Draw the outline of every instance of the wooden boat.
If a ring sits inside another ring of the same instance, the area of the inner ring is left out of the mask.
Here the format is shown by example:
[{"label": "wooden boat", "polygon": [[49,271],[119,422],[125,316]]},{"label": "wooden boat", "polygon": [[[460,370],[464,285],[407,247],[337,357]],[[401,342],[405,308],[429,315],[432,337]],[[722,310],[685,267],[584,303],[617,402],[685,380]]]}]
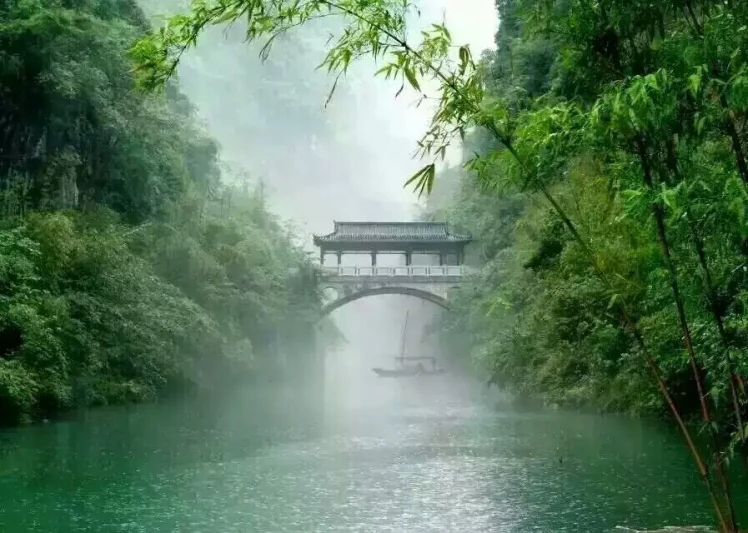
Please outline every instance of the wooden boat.
[{"label": "wooden boat", "polygon": [[[436,367],[436,357],[405,357],[405,344],[408,315],[406,311],[406,317],[401,337],[401,343],[400,356],[394,359],[400,363],[400,368],[391,369],[373,368],[372,370],[380,377],[394,378],[407,377],[423,377],[444,374],[446,370]],[[402,363],[407,360],[430,360],[432,364],[430,369],[425,368],[420,362],[415,365],[406,366]]]},{"label": "wooden boat", "polygon": [[444,374],[446,371],[440,368],[434,370],[420,369],[412,367],[407,367],[400,369],[389,369],[373,368],[372,370],[380,377],[388,377],[392,378],[403,377],[420,377]]}]

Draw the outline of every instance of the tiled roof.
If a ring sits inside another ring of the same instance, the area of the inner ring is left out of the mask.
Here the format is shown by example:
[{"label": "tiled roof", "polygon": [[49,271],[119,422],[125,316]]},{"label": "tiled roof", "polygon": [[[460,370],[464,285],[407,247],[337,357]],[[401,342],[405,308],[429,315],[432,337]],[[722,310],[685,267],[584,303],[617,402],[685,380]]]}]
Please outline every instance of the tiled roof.
[{"label": "tiled roof", "polygon": [[450,233],[447,223],[437,222],[335,222],[335,231],[327,235],[314,237],[315,242],[359,242],[363,241],[410,242],[416,241],[425,242],[466,242],[470,240],[469,236]]}]

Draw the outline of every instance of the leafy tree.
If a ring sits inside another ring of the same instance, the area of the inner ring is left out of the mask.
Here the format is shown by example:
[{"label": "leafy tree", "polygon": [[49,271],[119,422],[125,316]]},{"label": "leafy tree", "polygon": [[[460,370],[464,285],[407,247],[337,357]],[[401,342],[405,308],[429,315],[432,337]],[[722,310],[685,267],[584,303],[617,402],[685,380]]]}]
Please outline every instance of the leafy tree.
[{"label": "leafy tree", "polygon": [[0,171],[4,177],[4,211],[6,215],[23,214],[32,209],[68,208],[95,203],[105,204],[127,215],[128,220],[137,222],[160,213],[169,202],[177,201],[190,182],[216,182],[217,169],[198,166],[215,159],[217,147],[196,128],[187,103],[171,88],[165,105],[161,99],[146,97],[133,91],[131,68],[126,51],[133,41],[146,34],[148,26],[142,14],[133,2],[98,1],[69,3],[43,0],[6,3],[0,14],[5,22],[0,32],[3,142]]}]

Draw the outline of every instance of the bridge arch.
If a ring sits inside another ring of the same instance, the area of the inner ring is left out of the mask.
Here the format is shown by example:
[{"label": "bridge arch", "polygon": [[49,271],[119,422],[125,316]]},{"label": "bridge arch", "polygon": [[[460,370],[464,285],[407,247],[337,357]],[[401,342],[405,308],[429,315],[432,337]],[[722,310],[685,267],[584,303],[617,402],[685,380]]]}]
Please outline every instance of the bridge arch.
[{"label": "bridge arch", "polygon": [[383,286],[361,290],[341,297],[323,307],[321,316],[323,317],[328,315],[337,309],[356,300],[371,296],[384,295],[401,295],[412,296],[427,301],[431,302],[445,309],[449,310],[449,303],[447,299],[443,297],[424,290],[409,287]]}]

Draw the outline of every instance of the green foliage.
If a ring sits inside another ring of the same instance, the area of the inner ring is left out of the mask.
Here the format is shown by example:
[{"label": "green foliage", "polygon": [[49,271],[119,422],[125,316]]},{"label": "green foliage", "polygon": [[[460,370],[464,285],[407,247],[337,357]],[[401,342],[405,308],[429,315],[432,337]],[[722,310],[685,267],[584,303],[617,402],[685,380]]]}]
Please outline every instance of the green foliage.
[{"label": "green foliage", "polygon": [[[483,257],[479,288],[459,304],[452,330],[471,338],[475,357],[504,386],[557,403],[588,404],[611,410],[663,409],[655,388],[644,384],[646,373],[636,361],[641,349],[616,315],[621,305],[631,310],[672,393],[686,412],[698,406],[682,345],[682,332],[675,317],[671,287],[676,278],[688,323],[711,387],[712,399],[727,427],[733,426],[728,374],[746,377],[744,336],[734,324],[743,323],[744,262],[744,211],[746,190],[741,181],[742,128],[737,128],[738,143],[730,135],[730,116],[738,120],[740,109],[717,109],[718,92],[700,93],[706,69],[697,66],[695,75],[683,63],[684,47],[695,55],[703,50],[683,40],[685,29],[666,5],[659,14],[648,3],[636,16],[613,1],[597,9],[585,3],[501,2],[502,18],[495,55],[485,55],[480,71],[495,107],[487,136],[479,131],[469,140],[479,157],[468,162],[482,187],[504,206],[517,189],[530,192],[529,205],[535,205],[537,195],[551,201],[553,225],[547,212],[534,208],[513,219],[510,227],[494,206],[495,220],[487,225],[473,215],[486,209],[471,176],[459,178],[460,193],[447,210],[452,220],[471,230],[484,244],[502,236],[504,251]],[[637,34],[615,51],[604,44],[613,12],[620,17],[620,32]],[[658,211],[663,217],[675,279],[658,251],[655,223]],[[558,50],[553,66],[541,55],[532,67],[509,59],[541,46]],[[610,60],[631,75],[603,71],[598,61]],[[571,91],[567,80],[585,74],[584,90]],[[664,13],[674,46],[662,39],[660,23]],[[546,77],[542,81],[527,75],[527,68],[542,68]],[[575,372],[566,373],[558,360],[574,360]],[[568,322],[590,334],[568,336]],[[516,38],[519,25],[534,30]],[[592,290],[590,276],[604,282]],[[746,14],[734,8],[734,23]],[[584,306],[568,305],[583,295]],[[500,309],[500,321],[486,323]],[[467,311],[488,306],[492,313]],[[552,88],[540,95],[536,86]],[[554,306],[557,297],[567,305]],[[698,92],[704,103],[693,101]],[[738,48],[729,58],[734,63]]]},{"label": "green foliage", "polygon": [[146,33],[147,23],[134,2],[105,0],[77,3],[76,7],[54,0],[29,0],[4,4],[0,9],[0,79],[3,107],[0,173],[3,177],[2,203],[4,215],[22,214],[34,209],[72,208],[93,203],[105,204],[125,214],[130,222],[138,222],[161,213],[168,203],[177,201],[191,182],[216,182],[216,168],[200,168],[199,162],[211,165],[218,148],[197,129],[184,99],[171,87],[166,101],[133,92],[132,70],[127,51],[134,41]]},{"label": "green foliage", "polygon": [[[445,325],[452,343],[467,342],[478,369],[503,388],[553,404],[597,408],[610,411],[647,412],[661,409],[660,397],[640,363],[635,344],[621,327],[615,307],[617,298],[593,275],[586,255],[568,235],[556,215],[538,200],[515,195],[492,198],[478,190],[472,177],[466,174],[460,181],[460,196],[441,214],[478,237],[478,245],[471,260],[479,269],[474,282],[459,295]],[[594,174],[595,168],[581,162],[568,180],[555,186],[553,193],[567,211],[580,216],[579,227],[604,260],[603,267],[611,279],[625,281],[616,286],[631,301],[646,302],[646,266],[658,267],[657,247],[647,238],[648,225],[642,227],[622,216],[623,204],[611,200],[608,181]],[[667,314],[670,303],[665,299],[657,308]],[[668,333],[678,338],[670,316]]]},{"label": "green foliage", "polygon": [[3,108],[0,188],[0,423],[13,423],[77,406],[148,400],[172,388],[222,386],[253,373],[276,371],[278,344],[308,343],[320,304],[313,269],[288,230],[276,220],[253,190],[222,185],[218,169],[218,147],[198,129],[188,102],[171,85],[163,96],[150,96],[137,92],[128,53],[135,40],[147,34],[148,26],[138,6],[130,0],[92,0],[74,3],[54,0],[25,0],[0,6],[0,95]]},{"label": "green foliage", "polygon": [[318,297],[312,282],[289,284],[288,265],[310,270],[300,252],[294,248],[286,232],[257,206],[246,205],[224,219],[208,216],[190,224],[178,225],[156,222],[134,228],[120,223],[111,211],[34,214],[8,223],[0,235],[0,310],[0,334],[2,338],[0,401],[11,420],[29,412],[42,414],[77,405],[141,400],[155,397],[164,386],[185,383],[206,387],[259,369],[281,320],[286,328],[313,321]]}]

